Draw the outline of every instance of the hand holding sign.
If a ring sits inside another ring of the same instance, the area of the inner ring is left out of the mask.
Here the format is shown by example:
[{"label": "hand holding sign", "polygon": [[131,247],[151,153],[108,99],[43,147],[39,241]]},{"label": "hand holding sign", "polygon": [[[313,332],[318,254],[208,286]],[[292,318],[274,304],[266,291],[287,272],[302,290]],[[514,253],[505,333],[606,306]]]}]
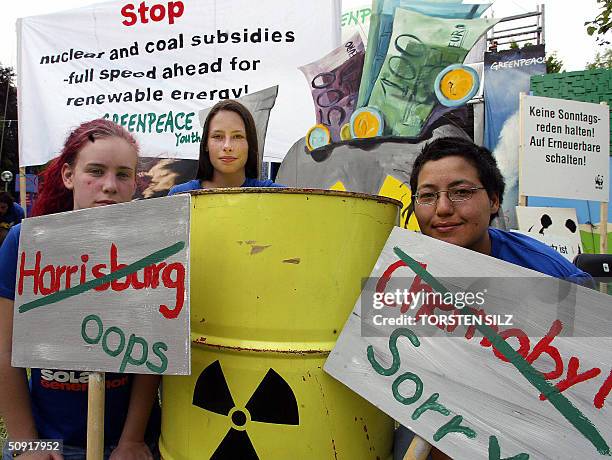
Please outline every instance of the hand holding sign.
[{"label": "hand holding sign", "polygon": [[[76,212],[46,216],[23,222],[17,279],[12,358],[15,366],[97,371],[166,374],[184,374],[189,372],[190,359],[188,287],[189,195],[170,197],[81,210]],[[161,211],[176,224],[171,229],[160,227],[158,217]],[[99,222],[126,222],[103,227]],[[118,217],[127,213],[132,217],[129,222]],[[43,351],[50,347],[54,349],[52,355]]]}]

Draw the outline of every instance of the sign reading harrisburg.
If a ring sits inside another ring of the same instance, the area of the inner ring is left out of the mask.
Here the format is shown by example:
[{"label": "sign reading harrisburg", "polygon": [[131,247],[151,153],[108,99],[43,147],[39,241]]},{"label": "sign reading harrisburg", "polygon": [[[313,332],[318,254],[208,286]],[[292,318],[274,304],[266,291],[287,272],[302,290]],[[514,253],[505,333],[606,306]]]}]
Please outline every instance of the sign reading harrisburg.
[{"label": "sign reading harrisburg", "polygon": [[[189,308],[189,245],[190,195],[168,197],[81,210],[23,220],[21,231],[17,270],[12,362],[14,366],[72,370],[186,375],[190,373]],[[160,214],[173,226],[160,226]]]},{"label": "sign reading harrisburg", "polygon": [[608,397],[612,387],[612,338],[612,312],[606,295],[465,249],[396,227],[391,234],[324,368],[327,372],[404,425],[446,453],[457,459],[602,458],[610,454],[612,435],[612,416]]},{"label": "sign reading harrisburg", "polygon": [[105,117],[125,126],[137,135],[143,156],[197,159],[200,128],[197,117],[198,111],[211,106],[222,99],[236,99],[275,85],[279,85],[279,94],[268,126],[265,157],[281,160],[293,144],[315,121],[311,97],[298,67],[319,58],[339,44],[340,2],[336,0],[288,1],[280,4],[272,0],[254,2],[247,0],[176,0],[157,4],[109,2],[53,14],[22,19],[18,22],[19,50],[20,166],[44,164],[57,154],[68,131],[88,119]]},{"label": "sign reading harrisburg", "polygon": [[521,108],[521,129],[523,133],[523,147],[520,162],[520,173],[519,186],[521,195],[590,200],[607,202],[609,198],[609,145],[610,141],[609,108],[605,105],[533,96],[523,96]]}]

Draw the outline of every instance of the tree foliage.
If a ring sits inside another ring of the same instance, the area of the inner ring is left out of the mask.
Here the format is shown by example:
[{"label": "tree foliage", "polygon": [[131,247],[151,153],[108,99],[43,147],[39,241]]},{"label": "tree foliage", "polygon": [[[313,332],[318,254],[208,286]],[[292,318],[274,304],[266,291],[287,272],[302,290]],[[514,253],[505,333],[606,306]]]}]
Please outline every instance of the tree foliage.
[{"label": "tree foliage", "polygon": [[596,34],[596,41],[601,46],[610,44],[610,37],[608,33],[612,27],[612,0],[597,0],[597,3],[600,4],[601,10],[593,21],[584,22],[588,34],[592,36]]},{"label": "tree foliage", "polygon": [[546,68],[547,74],[558,73],[562,70],[564,63],[558,57],[556,51],[547,55],[546,60]]},{"label": "tree foliage", "polygon": [[593,62],[587,64],[587,69],[591,70],[598,69],[612,69],[612,48],[607,48],[603,53],[597,52],[595,58]]},{"label": "tree foliage", "polygon": [[17,91],[15,85],[15,74],[12,67],[3,67],[0,63],[0,142],[1,146],[0,155],[0,172],[6,170],[13,172],[14,177],[17,177],[18,169],[18,141],[17,120],[18,116],[17,109]]},{"label": "tree foliage", "polygon": [[[557,56],[557,52],[556,51],[546,55],[546,70],[547,74],[555,73],[559,73],[562,69],[564,64],[562,60]],[[519,44],[513,41],[509,45],[510,49],[519,49]],[[526,42],[523,46],[523,48],[534,46],[531,42]]]}]

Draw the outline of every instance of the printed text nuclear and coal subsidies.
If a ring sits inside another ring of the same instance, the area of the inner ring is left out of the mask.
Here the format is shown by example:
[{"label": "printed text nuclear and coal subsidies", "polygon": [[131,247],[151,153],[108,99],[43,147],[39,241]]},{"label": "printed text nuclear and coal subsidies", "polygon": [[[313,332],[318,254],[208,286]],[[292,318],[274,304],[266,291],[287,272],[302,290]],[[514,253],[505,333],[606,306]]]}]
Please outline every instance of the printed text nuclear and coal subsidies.
[{"label": "printed text nuclear and coal subsidies", "polygon": [[[213,101],[232,98],[236,99],[249,94],[249,83],[236,87],[191,90],[184,87],[184,79],[177,89],[159,89],[155,82],[187,77],[197,77],[208,74],[219,74],[223,72],[240,72],[246,75],[261,70],[265,65],[261,59],[245,59],[238,56],[218,57],[211,60],[191,63],[168,62],[163,65],[151,65],[142,70],[127,69],[125,63],[139,56],[153,56],[185,49],[210,45],[247,43],[256,45],[269,43],[292,44],[297,39],[293,30],[282,31],[259,27],[255,29],[245,28],[239,31],[227,31],[218,30],[214,33],[188,36],[180,33],[164,38],[131,42],[128,46],[102,51],[83,50],[75,48],[52,54],[41,56],[39,62],[41,66],[66,63],[78,63],[81,67],[70,71],[63,80],[69,88],[76,88],[94,82],[108,83],[108,90],[83,96],[68,95],[65,104],[72,107],[97,106],[126,103],[146,103],[166,101]],[[167,111],[162,113],[152,112],[115,113],[107,110],[103,115],[133,132],[152,133],[172,133],[175,137],[176,146],[187,143],[200,143],[200,134],[192,131],[195,112]],[[135,88],[118,91],[112,88],[119,83],[134,83],[141,85]],[[117,68],[99,68],[99,59],[117,62]],[[203,81],[198,78],[198,86]]]}]

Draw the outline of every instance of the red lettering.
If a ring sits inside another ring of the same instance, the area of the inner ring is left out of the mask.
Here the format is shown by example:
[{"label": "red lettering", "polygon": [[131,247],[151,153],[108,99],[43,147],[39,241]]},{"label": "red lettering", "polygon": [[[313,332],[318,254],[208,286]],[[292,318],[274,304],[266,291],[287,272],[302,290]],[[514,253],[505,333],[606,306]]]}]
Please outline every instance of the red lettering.
[{"label": "red lettering", "polygon": [[525,357],[526,361],[530,364],[537,360],[542,353],[548,354],[555,361],[555,369],[547,373],[543,374],[543,377],[548,380],[553,380],[558,378],[562,375],[564,368],[564,363],[557,348],[550,345],[555,336],[559,334],[563,327],[561,321],[555,320],[552,324],[550,329],[546,335],[535,345],[531,353]]},{"label": "red lettering", "polygon": [[78,271],[78,266],[69,266],[67,267],[66,278],[66,289],[69,289],[71,286],[72,275],[77,273]]},{"label": "red lettering", "polygon": [[25,251],[21,255],[19,275],[18,290],[18,294],[22,296],[23,292],[24,278],[27,276],[31,276],[34,278],[33,283],[33,293],[36,295],[39,291],[38,283],[39,283],[40,274],[41,252],[37,250],[35,257],[35,265],[34,269],[25,269],[26,257]]},{"label": "red lettering", "polygon": [[[407,267],[406,263],[400,260],[398,260],[392,264],[384,271],[382,275],[379,279],[376,286],[376,293],[383,293],[395,270],[401,267]],[[382,302],[386,306],[390,307],[394,307],[398,306],[395,303],[391,304],[386,303],[383,296]]]},{"label": "red lettering", "polygon": [[[530,348],[530,341],[526,334],[522,330],[518,328],[510,328],[499,333],[500,337],[506,341],[510,337],[514,337],[518,339],[519,343],[519,350],[516,352],[525,358],[529,352]],[[496,357],[504,362],[509,362],[509,360],[500,352],[493,346],[493,352]]]},{"label": "red lettering", "polygon": [[61,278],[62,276],[66,271],[68,267],[66,266],[58,266],[56,270],[56,274],[58,286],[58,291],[61,284]]},{"label": "red lettering", "polygon": [[594,399],[594,406],[599,409],[603,408],[606,397],[607,397],[612,389],[612,369],[608,377],[599,390]]},{"label": "red lettering", "polygon": [[[115,272],[123,268],[127,267],[127,265],[118,263],[118,252],[116,244],[112,244],[110,250],[110,259],[111,273]],[[127,275],[124,282],[120,282],[117,278],[111,282],[111,289],[114,291],[122,291],[130,287],[130,281]]]},{"label": "red lettering", "polygon": [[146,272],[146,266],[144,271],[143,269],[143,277],[144,281],[140,282],[138,279],[138,272],[134,272],[129,275],[129,281],[133,288],[137,290],[143,289],[149,286],[146,283],[147,279]]},{"label": "red lettering", "polygon": [[[480,343],[480,345],[486,348],[487,347],[491,347],[492,345],[492,343],[485,337],[484,336]],[[498,333],[499,329],[499,326],[495,325],[490,325],[489,327],[496,333]]]},{"label": "red lettering", "polygon": [[[55,271],[55,267],[52,265],[47,265],[41,270],[39,279],[39,283],[40,293],[43,295],[48,295],[58,291],[59,289],[59,283]],[[46,274],[49,274],[50,282],[48,287],[45,286],[44,278]]]},{"label": "red lettering", "polygon": [[[432,293],[433,289],[428,284],[423,282],[420,276],[416,275],[409,289],[410,298],[414,299],[416,294],[419,292],[428,293]],[[433,309],[437,306],[436,303],[428,303],[424,302],[418,311],[415,316],[416,319],[420,318],[420,316],[433,314]],[[410,305],[408,304],[403,304],[400,310],[401,313],[405,313],[409,309]],[[419,262],[419,263],[425,270],[427,267],[427,265]]]},{"label": "red lettering", "polygon": [[166,265],[165,261],[158,264],[154,264],[150,266],[151,271],[150,276],[150,281],[149,285],[154,289],[158,287],[159,283],[159,275],[160,273]]},{"label": "red lettering", "polygon": [[[464,336],[467,340],[471,340],[474,336],[476,331],[476,326],[474,325],[469,325],[466,330],[466,332]],[[483,309],[479,309],[470,308],[471,313],[479,318],[483,318],[486,313]]]},{"label": "red lettering", "polygon": [[143,0],[137,9],[138,15],[134,12],[135,5],[130,3],[123,6],[121,10],[122,17],[128,18],[121,23],[127,26],[135,25],[139,18],[143,24],[149,23],[148,22],[147,12],[149,12],[148,16],[155,22],[161,21],[165,18],[167,13],[169,24],[174,24],[176,18],[178,18],[182,16],[184,12],[184,5],[182,1],[171,1],[167,3],[167,6],[163,4],[156,4],[148,8]]},{"label": "red lettering", "polygon": [[144,1],[141,3],[139,8],[138,11],[140,15],[140,19],[143,24],[144,24],[148,23],[148,19],[147,19],[145,14],[148,10],[149,9],[146,5]]},{"label": "red lettering", "polygon": [[81,257],[81,261],[84,263],[81,266],[80,280],[80,284],[84,284],[86,281],[86,264],[89,260],[89,256],[85,254],[84,253]]},{"label": "red lettering", "polygon": [[[107,268],[106,264],[97,264],[92,267],[92,272],[93,276],[97,279],[104,277],[106,275],[102,270]],[[97,291],[103,291],[107,290],[110,286],[110,283],[105,283],[93,288]]]},{"label": "red lettering", "polygon": [[131,26],[135,24],[137,20],[137,15],[132,12],[134,8],[134,4],[126,4],[121,10],[122,16],[128,18],[127,20],[122,21],[123,24],[127,26]]},{"label": "red lettering", "polygon": [[[185,267],[179,263],[173,263],[168,265],[162,274],[162,280],[165,287],[176,289],[176,304],[174,309],[170,309],[165,305],[160,305],[159,312],[168,319],[176,318],[180,313],[182,309],[184,301],[185,279]],[[174,281],[171,276],[172,272],[176,272],[176,278]]]},{"label": "red lettering", "polygon": [[158,22],[164,19],[166,11],[164,5],[158,4],[154,4],[150,9],[150,15],[151,19],[155,22]]},{"label": "red lettering", "polygon": [[174,23],[174,19],[182,16],[184,11],[184,5],[182,1],[178,1],[174,2],[170,1],[168,5],[169,14],[168,12],[169,20],[169,24],[173,24]]},{"label": "red lettering", "polygon": [[[573,386],[579,383],[594,378],[602,372],[599,368],[594,368],[582,373],[578,373],[579,365],[579,358],[575,357],[571,357],[568,364],[567,373],[566,378],[558,382],[555,386],[560,393]],[[545,400],[546,396],[544,394],[540,394],[540,400]]]}]

